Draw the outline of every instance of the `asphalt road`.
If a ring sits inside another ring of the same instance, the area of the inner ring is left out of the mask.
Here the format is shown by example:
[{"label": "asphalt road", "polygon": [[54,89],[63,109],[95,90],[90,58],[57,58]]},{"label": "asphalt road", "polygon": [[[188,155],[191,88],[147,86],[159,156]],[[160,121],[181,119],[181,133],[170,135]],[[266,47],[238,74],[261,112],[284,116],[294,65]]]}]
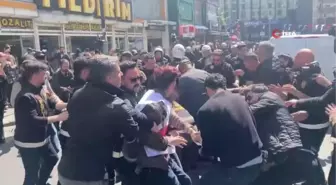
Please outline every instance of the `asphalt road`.
[{"label": "asphalt road", "polygon": [[[14,117],[13,108],[6,111],[4,120],[5,126],[5,135],[7,140],[6,144],[0,145],[0,185],[19,185],[23,183],[24,172],[20,157],[19,157],[17,149],[13,145],[13,135],[15,126],[14,125]],[[331,160],[330,154],[332,150],[332,146],[330,142],[330,135],[328,134],[325,139],[321,148],[320,154],[319,154],[321,162],[324,168],[326,176],[329,172]],[[57,185],[57,173],[55,169],[52,174],[52,177],[49,182],[53,185]]]}]

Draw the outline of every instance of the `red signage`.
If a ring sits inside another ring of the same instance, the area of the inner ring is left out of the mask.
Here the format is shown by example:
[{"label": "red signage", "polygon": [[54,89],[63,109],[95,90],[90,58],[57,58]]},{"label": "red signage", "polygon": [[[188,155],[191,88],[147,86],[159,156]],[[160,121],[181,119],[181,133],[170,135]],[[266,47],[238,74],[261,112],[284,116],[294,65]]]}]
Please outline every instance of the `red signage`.
[{"label": "red signage", "polygon": [[281,37],[282,35],[282,31],[277,29],[276,29],[272,31],[272,37],[276,38],[277,39]]}]

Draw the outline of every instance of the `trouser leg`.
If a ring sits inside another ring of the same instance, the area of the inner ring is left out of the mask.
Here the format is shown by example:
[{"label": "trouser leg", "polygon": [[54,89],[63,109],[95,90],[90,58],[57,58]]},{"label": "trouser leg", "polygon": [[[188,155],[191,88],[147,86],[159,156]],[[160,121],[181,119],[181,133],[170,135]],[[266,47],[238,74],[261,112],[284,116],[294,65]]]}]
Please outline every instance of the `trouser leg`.
[{"label": "trouser leg", "polygon": [[336,183],[336,172],[335,168],[336,162],[336,151],[335,149],[336,147],[334,147],[334,150],[332,154],[332,164],[329,174],[328,181],[329,185],[335,185]]},{"label": "trouser leg", "polygon": [[37,148],[24,148],[18,147],[18,148],[21,158],[25,172],[24,180],[23,185],[36,185],[38,182],[40,166],[41,165],[42,157],[41,149]]},{"label": "trouser leg", "polygon": [[0,101],[0,142],[4,140],[5,139],[4,130],[4,121],[3,123],[4,115],[4,110],[5,106],[3,101]]},{"label": "trouser leg", "polygon": [[303,146],[305,148],[312,151],[317,154],[319,153],[320,147],[323,141],[328,128],[318,129],[310,129],[300,128],[300,134]]},{"label": "trouser leg", "polygon": [[43,150],[43,158],[39,175],[39,180],[38,185],[45,185],[47,182],[50,176],[53,169],[57,163],[58,162],[58,158],[55,148],[54,150],[54,145],[51,143],[49,143],[49,146]]}]

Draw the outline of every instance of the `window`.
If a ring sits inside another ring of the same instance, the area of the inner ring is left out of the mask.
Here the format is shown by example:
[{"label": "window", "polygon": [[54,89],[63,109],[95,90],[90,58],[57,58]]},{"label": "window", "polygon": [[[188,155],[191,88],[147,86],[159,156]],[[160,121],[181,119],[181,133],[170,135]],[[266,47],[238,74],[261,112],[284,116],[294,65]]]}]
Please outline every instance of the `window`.
[{"label": "window", "polygon": [[268,3],[268,8],[272,8],[273,6],[273,4],[272,3]]},{"label": "window", "polygon": [[282,10],[280,9],[278,10],[277,11],[277,15],[281,16],[282,14]]}]

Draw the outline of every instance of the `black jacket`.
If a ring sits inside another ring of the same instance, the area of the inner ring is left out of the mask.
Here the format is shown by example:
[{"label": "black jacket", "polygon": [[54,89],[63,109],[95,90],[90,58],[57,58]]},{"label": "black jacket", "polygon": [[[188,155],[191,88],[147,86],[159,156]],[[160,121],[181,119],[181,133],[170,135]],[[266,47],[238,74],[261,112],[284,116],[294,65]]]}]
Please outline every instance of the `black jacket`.
[{"label": "black jacket", "polygon": [[111,154],[115,143],[119,141],[122,133],[126,141],[133,142],[136,140],[138,132],[138,125],[133,119],[130,113],[130,109],[124,101],[116,96],[122,94],[122,90],[111,85],[101,84],[95,84],[87,83],[83,88],[78,90],[69,101],[67,108],[69,115],[68,122],[70,138],[67,144],[67,148],[63,153],[58,169],[60,174],[64,177],[72,180],[85,181],[98,181],[104,179],[105,171],[105,166],[111,158]]},{"label": "black jacket", "polygon": [[209,73],[218,73],[223,75],[226,79],[227,84],[227,88],[231,88],[235,87],[234,84],[236,79],[233,68],[232,67],[229,63],[223,61],[221,65],[214,65],[212,64],[207,66],[206,65],[204,70],[208,72]]},{"label": "black jacket", "polygon": [[48,101],[48,97],[42,96],[42,87],[36,87],[32,85],[27,83],[23,83],[21,90],[16,97],[15,102],[15,110],[14,108],[15,113],[16,127],[14,135],[14,139],[23,143],[40,143],[46,140],[49,136],[47,132],[48,124],[47,115],[48,117],[48,105],[52,105],[52,101]]},{"label": "black jacket", "polygon": [[[76,93],[76,91],[84,86],[86,82],[84,80],[77,78],[75,79],[74,79],[71,85],[71,86],[73,89],[72,93],[70,93],[70,99],[73,95],[75,91]],[[66,120],[62,122],[61,127],[62,131],[64,131],[68,132],[68,120]],[[61,133],[63,135],[66,137],[69,137],[65,135]]]},{"label": "black jacket", "polygon": [[226,168],[230,168],[240,166],[261,155],[260,144],[260,140],[254,125],[254,119],[252,114],[249,109],[249,106],[241,96],[230,92],[219,92],[214,95],[200,108],[196,122],[199,127],[203,141],[202,142],[202,153],[206,156],[212,156],[219,157],[222,165]]},{"label": "black jacket", "polygon": [[[322,96],[309,98],[305,99],[301,99],[297,101],[296,107],[297,109],[301,109],[308,110],[309,114],[310,112],[310,110],[317,110],[319,111],[314,111],[314,117],[319,117],[321,121],[322,124],[322,122],[326,122],[330,119],[329,118],[325,113],[324,111],[326,106],[329,104],[334,103],[335,105],[336,101],[336,95],[335,97],[336,91],[335,93],[336,85],[336,81],[335,79],[330,89],[323,94]],[[332,135],[334,137],[336,137],[336,131],[335,126],[333,126]]]},{"label": "black jacket", "polygon": [[277,157],[281,158],[284,153],[293,148],[302,147],[301,139],[300,137],[299,128],[297,124],[293,119],[284,103],[279,96],[271,92],[267,92],[261,96],[258,102],[254,104],[250,105],[251,110],[255,116],[258,133],[264,145],[264,147],[269,153],[271,157],[275,157],[274,161],[278,159]]}]

